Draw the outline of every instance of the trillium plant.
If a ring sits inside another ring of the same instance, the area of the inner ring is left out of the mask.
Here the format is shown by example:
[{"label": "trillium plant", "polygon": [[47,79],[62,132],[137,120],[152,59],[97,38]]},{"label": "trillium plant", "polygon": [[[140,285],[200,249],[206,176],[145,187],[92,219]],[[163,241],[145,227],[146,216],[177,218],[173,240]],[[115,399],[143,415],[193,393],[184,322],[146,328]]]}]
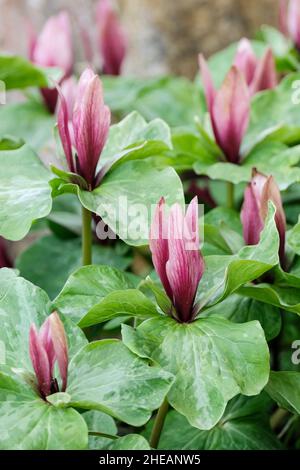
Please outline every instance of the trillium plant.
[{"label": "trillium plant", "polygon": [[29,57],[0,54],[0,79],[9,98],[0,108],[0,447],[4,450],[226,450],[274,450],[299,448],[300,420],[300,224],[300,114],[297,96],[300,78],[299,27],[300,1],[279,2],[279,30],[263,25],[255,40],[244,38],[206,59],[199,44],[199,71],[194,81],[174,76],[139,78],[126,75],[126,62],[130,52],[127,32],[114,1],[100,0],[96,3],[91,28],[72,11],[63,11],[48,19],[38,34],[28,18]]}]

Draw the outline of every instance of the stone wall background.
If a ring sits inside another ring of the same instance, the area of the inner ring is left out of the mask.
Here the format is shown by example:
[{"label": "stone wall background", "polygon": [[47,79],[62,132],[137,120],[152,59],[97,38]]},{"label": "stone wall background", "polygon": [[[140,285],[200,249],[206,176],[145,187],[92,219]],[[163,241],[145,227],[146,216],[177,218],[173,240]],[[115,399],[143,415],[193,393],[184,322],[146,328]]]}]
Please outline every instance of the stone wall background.
[{"label": "stone wall background", "polygon": [[[125,27],[128,33],[130,49],[125,68],[125,73],[144,76],[170,72],[193,77],[197,69],[197,54],[201,51],[208,55],[236,40],[243,36],[253,37],[255,33],[261,24],[266,24],[276,25],[278,16],[278,0],[115,0],[119,7]],[[26,54],[26,17],[39,29],[48,16],[62,9],[66,9],[71,13],[74,24],[74,34],[77,40],[77,53],[80,60],[81,55],[77,24],[79,18],[91,29],[93,24],[93,8],[97,0],[0,0],[0,49],[18,53]]]}]

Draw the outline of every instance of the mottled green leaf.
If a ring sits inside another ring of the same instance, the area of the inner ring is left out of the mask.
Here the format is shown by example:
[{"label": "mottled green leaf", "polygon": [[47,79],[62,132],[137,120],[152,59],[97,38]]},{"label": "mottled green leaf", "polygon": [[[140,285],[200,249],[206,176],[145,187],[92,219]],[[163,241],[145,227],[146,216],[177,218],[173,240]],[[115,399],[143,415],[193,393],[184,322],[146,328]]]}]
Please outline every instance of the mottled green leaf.
[{"label": "mottled green leaf", "polygon": [[141,318],[142,319],[152,317],[157,315],[157,310],[154,304],[138,290],[132,288],[131,290],[115,291],[107,295],[101,302],[97,304],[79,321],[79,327],[84,328],[104,322],[120,316],[125,316]]},{"label": "mottled green leaf", "polygon": [[99,164],[103,165],[112,163],[116,161],[118,165],[122,162],[129,160],[156,156],[158,154],[169,149],[172,145],[171,140],[171,134],[169,126],[161,119],[156,119],[148,123],[139,113],[133,112],[118,124],[111,126],[108,139],[104,149]]},{"label": "mottled green leaf", "polygon": [[222,316],[235,323],[244,323],[248,321],[258,320],[263,328],[266,337],[268,341],[278,336],[281,329],[281,315],[279,309],[271,305],[238,295],[235,294],[230,296],[222,302],[206,310],[203,314],[206,316],[215,315]]},{"label": "mottled green leaf", "polygon": [[[41,238],[35,242],[16,259],[16,266],[22,276],[35,284],[45,290],[52,299],[57,296],[70,275],[82,265],[82,253],[81,240],[77,238],[69,240],[63,240],[53,235],[49,235]],[[97,264],[113,266],[122,269],[127,269],[131,261],[130,256],[122,256],[116,249],[99,245],[93,245],[93,264]]]},{"label": "mottled green leaf", "polygon": [[29,87],[53,87],[53,79],[59,79],[61,72],[55,68],[46,68],[38,67],[22,57],[11,55],[0,55],[0,80],[4,81],[7,90],[14,89],[23,89]]},{"label": "mottled green leaf", "polygon": [[81,409],[95,409],[106,413],[120,420],[137,427],[146,423],[149,419],[153,410],[158,409],[168,391],[173,380],[172,375],[157,367],[151,366],[145,361],[131,353],[119,340],[103,340],[86,345],[72,360],[70,364],[69,382],[67,391],[72,397],[72,406]]},{"label": "mottled green leaf", "polygon": [[271,450],[281,449],[281,445],[275,434],[271,432],[268,420],[266,401],[260,397],[247,398],[240,396],[230,401],[223,416],[217,425],[209,431],[202,431],[191,426],[186,419],[186,418],[175,411],[171,411],[168,415],[164,426],[159,445],[159,450]]},{"label": "mottled green leaf", "polygon": [[121,77],[107,77],[103,76],[103,81],[105,93],[105,100],[114,112],[125,116],[130,112],[135,110],[142,114],[148,120],[159,118],[164,119],[171,126],[181,126],[187,124],[193,124],[195,116],[203,112],[203,107],[201,103],[200,96],[196,86],[187,79],[179,77],[162,77],[146,79],[145,78]]},{"label": "mottled green leaf", "polygon": [[29,231],[33,221],[48,215],[52,207],[51,190],[49,183],[50,175],[44,167],[35,153],[26,145],[25,145],[16,150],[4,151],[0,151],[0,235],[7,239],[15,241],[23,238]]},{"label": "mottled green leaf", "polygon": [[116,440],[109,446],[109,450],[114,451],[132,450],[135,451],[140,450],[144,450],[149,451],[150,449],[149,443],[147,441],[143,436],[136,434],[129,434]]},{"label": "mottled green leaf", "polygon": [[[0,106],[0,137],[7,136],[16,137],[22,139],[31,147],[36,150],[45,149],[50,146],[49,142],[52,140],[53,128],[55,121],[55,117],[49,113],[43,104],[35,101],[29,101],[22,103],[16,103],[8,104],[4,106]],[[53,160],[54,156],[55,150],[50,147],[51,157]]]},{"label": "mottled green leaf", "polygon": [[300,396],[299,392],[300,388],[300,373],[298,372],[288,371],[290,372],[271,372],[269,382],[266,388],[267,393],[270,395],[273,400],[277,402],[278,406],[287,410],[295,414],[300,414]]},{"label": "mottled green leaf", "polygon": [[[215,180],[224,180],[236,184],[249,182],[251,179],[253,167],[262,173],[269,175],[273,175],[276,181],[282,190],[286,189],[292,184],[300,179],[300,172],[297,166],[300,159],[300,145],[290,148],[279,142],[266,141],[255,146],[243,161],[241,165],[218,161],[212,164],[200,160],[194,164],[194,168],[197,173],[201,175],[206,175]],[[250,141],[252,146],[254,142],[253,136]],[[248,147],[247,151],[251,150]]]},{"label": "mottled green leaf", "polygon": [[0,446],[1,450],[81,450],[86,448],[88,441],[87,426],[81,415],[73,409],[69,408],[58,408],[50,405],[36,395],[32,389],[27,385],[19,382],[8,375],[0,372],[0,417],[1,439]]},{"label": "mottled green leaf", "polygon": [[90,192],[79,190],[79,198],[81,202],[86,208],[102,217],[103,221],[128,244],[133,245],[146,245],[148,241],[151,218],[153,209],[161,198],[164,197],[168,205],[177,202],[182,205],[184,202],[182,184],[176,172],[171,168],[166,168],[163,170],[156,169],[150,162],[144,161],[133,161],[125,163],[108,173],[99,187]]},{"label": "mottled green leaf", "polygon": [[189,324],[180,324],[168,317],[160,317],[143,322],[135,331],[127,325],[122,326],[123,341],[130,349],[143,357],[149,357],[176,377],[168,395],[168,400],[173,407],[187,418],[190,424],[201,429],[210,429],[215,426],[222,416],[228,401],[239,393],[250,396],[258,394],[267,383],[269,375],[269,352],[262,328],[257,321],[241,324],[232,323],[223,318],[217,317],[204,318]]},{"label": "mottled green leaf", "polygon": [[[88,427],[89,432],[95,432],[107,434],[112,435],[116,435],[118,430],[116,425],[112,417],[106,414],[99,411],[92,410],[84,413],[82,415],[86,422]],[[97,450],[104,449],[108,448],[111,443],[111,439],[96,436],[96,437],[89,435],[89,449]]]},{"label": "mottled green leaf", "polygon": [[88,311],[105,299],[105,297],[116,291],[132,289],[134,286],[126,274],[114,268],[107,266],[87,266],[79,269],[74,273],[69,278],[58,297],[54,301],[54,306],[62,313],[70,317],[75,321],[79,321]]},{"label": "mottled green leaf", "polygon": [[[14,271],[5,268],[0,270],[0,319],[1,323],[0,336],[0,340],[5,346],[5,354],[4,361],[6,365],[14,368],[32,370],[31,362],[29,356],[29,348],[28,343],[30,326],[34,322],[39,328],[51,311],[49,298],[46,293],[39,288],[22,278],[17,276]],[[68,339],[70,356],[79,350],[87,342],[82,332],[67,319],[63,319],[69,337]]]}]

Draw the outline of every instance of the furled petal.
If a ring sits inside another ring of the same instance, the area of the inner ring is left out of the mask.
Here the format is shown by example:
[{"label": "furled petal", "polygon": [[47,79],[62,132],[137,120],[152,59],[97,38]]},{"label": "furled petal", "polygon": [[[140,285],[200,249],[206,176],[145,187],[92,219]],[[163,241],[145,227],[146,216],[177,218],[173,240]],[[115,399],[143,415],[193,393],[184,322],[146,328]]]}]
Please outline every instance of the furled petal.
[{"label": "furled petal", "polygon": [[241,219],[243,227],[243,234],[246,245],[255,245],[259,243],[260,237],[261,232],[264,226],[264,222],[263,221],[259,210],[259,206],[252,187],[251,183],[246,187],[244,198],[244,202],[241,213]]},{"label": "furled petal", "polygon": [[68,117],[69,121],[71,121],[73,117],[73,112],[75,105],[76,98],[77,94],[78,86],[76,79],[72,76],[63,81],[60,88],[61,88],[61,92],[65,99],[67,107],[68,113]]},{"label": "furled petal", "polygon": [[285,213],[283,208],[281,196],[280,191],[273,177],[271,175],[267,180],[264,186],[262,195],[261,210],[262,217],[265,219],[267,215],[268,207],[268,201],[272,201],[276,208],[275,220],[279,235],[280,241],[280,247],[279,254],[281,262],[283,268],[285,264],[285,248],[286,226],[286,222]]},{"label": "furled petal", "polygon": [[29,350],[32,363],[36,376],[38,382],[38,386],[41,393],[44,397],[49,396],[51,389],[51,378],[50,369],[47,352],[44,347],[34,324],[30,327],[29,342]]},{"label": "furled petal", "polygon": [[105,74],[116,75],[120,75],[123,62],[126,56],[127,44],[127,40],[117,15],[112,5],[110,0],[98,0],[96,15],[99,31],[99,51],[103,61],[103,69]]},{"label": "furled petal", "polygon": [[40,329],[39,333],[39,337],[46,352],[47,353],[50,370],[50,376],[53,377],[55,360],[56,360],[56,356],[52,339],[51,335],[50,322],[49,318],[47,318]]},{"label": "furled petal", "polygon": [[264,188],[267,181],[267,176],[259,172],[255,169],[253,169],[251,182],[251,186],[254,196],[255,197],[258,204],[259,210],[261,209],[262,193],[263,195]]},{"label": "furled petal", "polygon": [[240,159],[240,147],[249,122],[250,108],[250,94],[247,86],[245,80],[237,68],[233,66],[226,77],[221,88],[218,92],[214,101],[213,110],[211,117],[214,131],[217,143],[223,151],[228,161],[234,163],[238,163]]},{"label": "furled petal", "polygon": [[204,271],[204,261],[200,251],[199,228],[198,198],[196,196],[188,206],[185,218],[185,234],[184,232],[186,248],[188,248],[190,258],[194,264],[199,270],[200,279],[202,278]]},{"label": "furled petal", "polygon": [[255,72],[255,75],[252,82],[250,86],[250,90],[252,95],[260,91],[276,88],[277,84],[277,79],[275,62],[272,50],[268,48],[262,59],[259,63]]},{"label": "furled petal", "polygon": [[49,18],[44,27],[36,42],[32,58],[34,62],[42,66],[53,66],[61,68],[67,76],[71,74],[74,60],[73,55],[72,39],[71,26],[69,16],[66,12],[62,12],[56,16]]},{"label": "furled petal", "polygon": [[67,386],[68,364],[68,349],[67,340],[63,324],[60,319],[57,313],[55,312],[50,315],[49,319],[50,331],[56,358],[58,365],[62,381],[62,386],[61,390],[64,392]]},{"label": "furled petal", "polygon": [[235,57],[234,64],[243,74],[248,85],[250,85],[254,77],[257,65],[258,65],[258,60],[256,57],[251,44],[249,40],[244,37],[238,44],[237,52]]},{"label": "furled petal", "polygon": [[166,265],[169,258],[168,239],[168,218],[165,212],[165,202],[164,198],[162,198],[156,208],[153,220],[150,231],[149,242],[153,263],[156,271],[159,276],[162,283],[167,294],[172,302],[172,292],[166,272]]},{"label": "furled petal", "polygon": [[86,92],[92,81],[96,76],[92,69],[88,67],[83,72],[80,77],[77,87],[77,94],[74,105],[74,109],[78,109],[84,106],[84,97]]},{"label": "furled petal", "polygon": [[287,23],[289,34],[291,37],[296,47],[300,49],[300,1],[298,0],[291,0],[289,1],[288,12]]},{"label": "furled petal", "polygon": [[213,106],[216,94],[216,92],[211,74],[207,63],[203,55],[199,55],[199,63],[201,75],[205,93],[207,106],[209,113],[212,114]]},{"label": "furled petal", "polygon": [[79,166],[78,171],[86,180],[92,186],[96,175],[96,170],[99,159],[107,139],[110,125],[111,116],[109,108],[104,105],[102,84],[98,76],[88,70],[83,73],[79,83],[78,96],[75,106],[73,118],[74,137],[75,145],[77,151]]},{"label": "furled petal", "polygon": [[[196,214],[192,213],[195,209],[195,203],[193,203],[191,211],[188,215],[188,224],[187,224],[181,207],[177,204],[172,207],[169,220],[169,238],[168,242],[169,248],[169,259],[166,266],[166,271],[173,295],[173,304],[176,310],[179,319],[183,322],[188,322],[192,320],[193,306],[199,282],[203,273],[203,263],[200,257],[199,248],[195,251],[195,245],[191,251],[190,241],[193,237],[189,230],[194,224],[194,218]],[[194,242],[196,237],[194,236]]]},{"label": "furled petal", "polygon": [[58,125],[58,129],[60,137],[68,165],[70,171],[74,173],[75,172],[73,156],[72,145],[72,141],[69,128],[70,122],[67,102],[60,88],[58,86],[59,98],[58,108],[57,115]]}]

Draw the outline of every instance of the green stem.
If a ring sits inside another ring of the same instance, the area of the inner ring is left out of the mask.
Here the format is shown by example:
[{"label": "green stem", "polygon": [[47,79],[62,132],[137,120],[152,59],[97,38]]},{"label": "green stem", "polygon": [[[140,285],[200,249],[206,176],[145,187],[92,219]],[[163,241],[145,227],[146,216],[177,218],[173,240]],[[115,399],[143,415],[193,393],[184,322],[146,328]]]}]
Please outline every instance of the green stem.
[{"label": "green stem", "polygon": [[165,399],[158,411],[151,434],[150,443],[151,448],[156,449],[157,449],[164,424],[167,414],[169,408],[169,404],[166,398]]},{"label": "green stem", "polygon": [[118,436],[113,435],[105,433],[98,432],[92,431],[90,431],[87,433],[91,436],[93,436],[101,438],[105,438],[113,440],[117,440],[118,438]]},{"label": "green stem", "polygon": [[272,430],[275,430],[279,428],[284,420],[285,420],[289,413],[288,411],[280,408],[278,408],[273,414],[271,417],[270,425]]},{"label": "green stem", "polygon": [[230,182],[227,182],[227,207],[231,209],[235,208],[234,207],[234,184]]},{"label": "green stem", "polygon": [[293,415],[287,422],[283,429],[282,430],[278,435],[278,439],[282,439],[290,429],[293,424],[297,421],[298,417],[299,416]]},{"label": "green stem", "polygon": [[84,266],[93,264],[92,263],[92,213],[88,210],[86,208],[82,207],[82,265]]}]

